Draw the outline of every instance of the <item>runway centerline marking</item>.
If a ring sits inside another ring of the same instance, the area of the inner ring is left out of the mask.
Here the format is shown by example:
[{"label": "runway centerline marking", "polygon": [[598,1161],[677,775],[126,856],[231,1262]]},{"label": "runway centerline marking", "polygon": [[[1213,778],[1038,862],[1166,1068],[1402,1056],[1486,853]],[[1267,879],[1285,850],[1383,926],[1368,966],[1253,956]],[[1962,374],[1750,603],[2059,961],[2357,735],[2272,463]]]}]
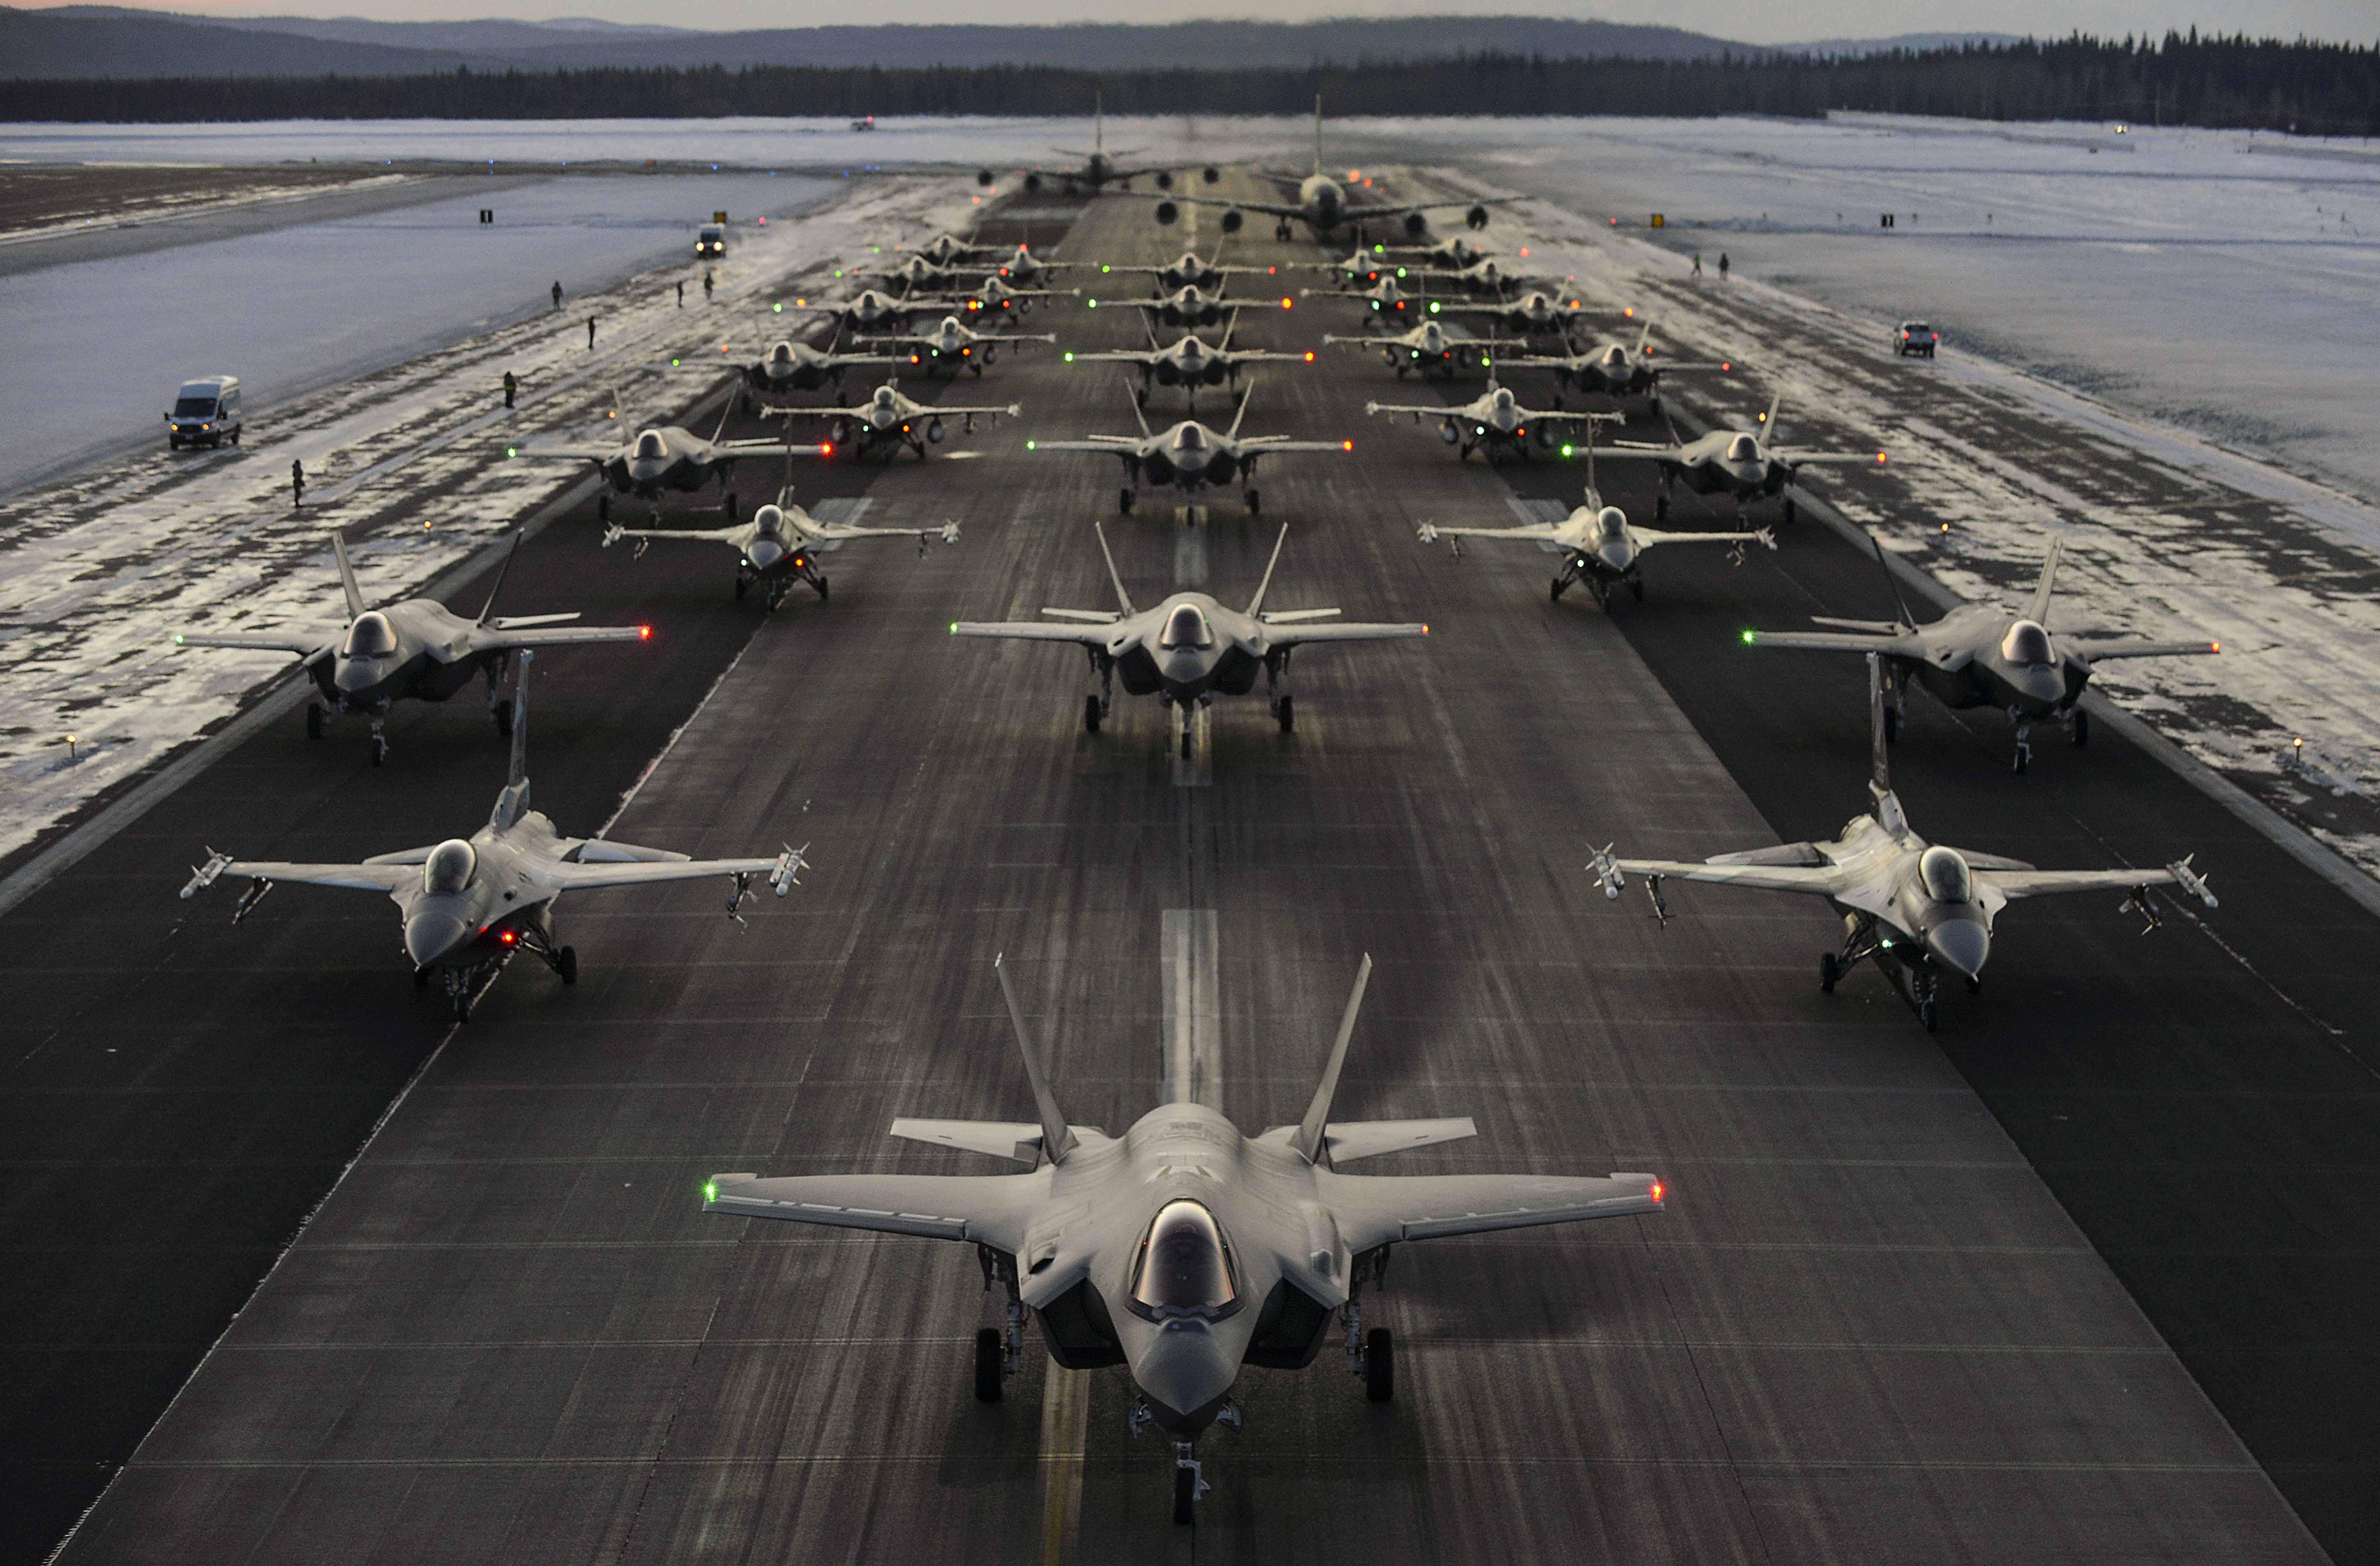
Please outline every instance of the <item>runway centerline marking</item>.
[{"label": "runway centerline marking", "polygon": [[1220,1111],[1220,1019],[1218,962],[1218,916],[1212,908],[1165,909],[1161,920],[1164,1052],[1163,1088],[1166,1102],[1196,1102]]}]

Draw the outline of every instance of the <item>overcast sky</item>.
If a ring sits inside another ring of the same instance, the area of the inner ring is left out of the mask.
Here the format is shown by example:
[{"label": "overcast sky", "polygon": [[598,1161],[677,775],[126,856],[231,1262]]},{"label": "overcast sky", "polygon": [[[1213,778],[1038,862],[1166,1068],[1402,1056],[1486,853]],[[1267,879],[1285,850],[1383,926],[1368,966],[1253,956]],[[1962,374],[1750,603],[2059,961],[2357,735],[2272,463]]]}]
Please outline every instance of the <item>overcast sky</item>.
[{"label": "overcast sky", "polygon": [[1990,7],[1952,0],[1807,0],[1791,7],[1733,0],[1613,0],[1591,6],[1534,0],[1269,0],[1263,7],[1224,0],[1220,7],[1191,0],[1138,0],[1127,6],[1099,0],[1012,0],[988,6],[979,0],[911,0],[882,11],[802,0],[712,0],[697,9],[678,0],[334,0],[259,5],[256,0],[132,0],[145,6],[193,14],[358,16],[387,20],[441,20],[492,17],[540,19],[560,15],[714,29],[792,27],[880,20],[911,23],[1168,20],[1221,14],[1261,14],[1266,19],[1291,20],[1355,14],[1542,14],[1672,25],[1724,38],[1766,42],[1975,30],[2058,37],[2077,29],[2107,35],[2185,30],[2380,42],[2380,10],[2372,0],[2002,0]]}]

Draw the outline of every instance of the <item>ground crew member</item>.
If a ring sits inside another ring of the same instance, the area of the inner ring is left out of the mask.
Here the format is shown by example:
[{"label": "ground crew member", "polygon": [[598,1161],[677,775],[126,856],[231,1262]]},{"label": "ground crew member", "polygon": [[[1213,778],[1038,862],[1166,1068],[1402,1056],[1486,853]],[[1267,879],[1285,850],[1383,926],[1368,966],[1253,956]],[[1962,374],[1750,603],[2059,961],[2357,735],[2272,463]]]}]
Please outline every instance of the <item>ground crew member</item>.
[{"label": "ground crew member", "polygon": [[679,279],[676,283],[676,297],[677,308],[682,310],[684,306],[685,291],[685,283],[683,279]]},{"label": "ground crew member", "polygon": [[1700,252],[1695,251],[1693,258],[1692,276],[1698,280],[1703,276],[1703,263]]},{"label": "ground crew member", "polygon": [[293,495],[293,510],[302,509],[302,503],[305,485],[305,477],[301,460],[293,459],[291,469],[291,484]]},{"label": "ground crew member", "polygon": [[597,320],[596,316],[590,315],[587,320],[588,340],[588,348],[591,351],[595,345]]},{"label": "ground crew member", "polygon": [[515,407],[517,384],[516,376],[508,370],[504,373],[502,383],[505,409],[510,410]]},{"label": "ground crew member", "polygon": [[1723,251],[1718,261],[1718,271],[1723,280],[1730,274],[1730,261],[1727,253]]},{"label": "ground crew member", "polygon": [[552,309],[558,311],[563,301],[564,292],[560,282],[556,280],[552,284],[551,294],[552,304]]},{"label": "ground crew member", "polygon": [[703,283],[706,303],[711,302],[714,287],[714,274],[707,268]]}]

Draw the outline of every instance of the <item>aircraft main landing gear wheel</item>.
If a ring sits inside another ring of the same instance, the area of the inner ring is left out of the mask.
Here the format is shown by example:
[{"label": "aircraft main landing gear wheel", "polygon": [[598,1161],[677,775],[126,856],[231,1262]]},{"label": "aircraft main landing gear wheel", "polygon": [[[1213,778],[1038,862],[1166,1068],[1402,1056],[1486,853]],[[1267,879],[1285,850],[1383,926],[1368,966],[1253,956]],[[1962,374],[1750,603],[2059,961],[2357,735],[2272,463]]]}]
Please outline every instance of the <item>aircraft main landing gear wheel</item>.
[{"label": "aircraft main landing gear wheel", "polygon": [[1198,1475],[1196,1469],[1178,1465],[1175,1471],[1172,1519],[1176,1525],[1191,1525],[1195,1521]]},{"label": "aircraft main landing gear wheel", "polygon": [[559,949],[556,954],[556,971],[564,986],[575,986],[578,974],[578,966],[574,947],[565,945]]},{"label": "aircraft main landing gear wheel", "polygon": [[1644,601],[1645,589],[1641,577],[1630,579],[1628,584],[1633,601],[1641,604]]},{"label": "aircraft main landing gear wheel", "polygon": [[1294,719],[1293,698],[1285,694],[1279,700],[1276,707],[1276,714],[1281,733],[1287,734],[1294,732]]},{"label": "aircraft main landing gear wheel", "polygon": [[975,1340],[974,1368],[975,1396],[979,1402],[992,1403],[1002,1402],[1003,1393],[1002,1376],[1003,1350],[999,1329],[987,1327],[978,1329]]},{"label": "aircraft main landing gear wheel", "polygon": [[513,706],[509,703],[500,702],[492,709],[492,715],[497,732],[501,737],[508,739],[512,734],[514,723]]},{"label": "aircraft main landing gear wheel", "polygon": [[822,573],[813,584],[821,602],[829,601],[830,595],[830,587],[829,580]]},{"label": "aircraft main landing gear wheel", "polygon": [[1822,993],[1832,995],[1842,975],[1841,965],[1834,952],[1821,953],[1819,963],[1819,986]]},{"label": "aircraft main landing gear wheel", "polygon": [[1896,743],[1900,725],[1900,715],[1894,708],[1886,706],[1882,715],[1885,742],[1888,745]]},{"label": "aircraft main landing gear wheel", "polygon": [[1783,500],[1782,510],[1782,520],[1789,525],[1795,522],[1797,515],[1795,501],[1789,496]]},{"label": "aircraft main landing gear wheel", "polygon": [[371,764],[376,767],[383,765],[389,747],[384,736],[375,732],[371,740]]},{"label": "aircraft main landing gear wheel", "polygon": [[1119,492],[1119,515],[1130,516],[1134,508],[1134,492],[1128,487],[1121,489]]},{"label": "aircraft main landing gear wheel", "polygon": [[1252,517],[1260,514],[1260,495],[1257,490],[1252,488],[1245,492],[1245,505],[1248,513]]},{"label": "aircraft main landing gear wheel", "polygon": [[1095,694],[1087,696],[1084,706],[1083,722],[1085,732],[1093,734],[1099,734],[1102,717],[1099,697]]},{"label": "aircraft main landing gear wheel", "polygon": [[1364,1360],[1364,1375],[1366,1400],[1376,1404],[1392,1402],[1394,1391],[1394,1363],[1392,1337],[1389,1329],[1376,1328],[1366,1332]]},{"label": "aircraft main landing gear wheel", "polygon": [[319,740],[323,736],[325,719],[325,710],[319,704],[309,705],[306,719],[307,736],[310,740]]},{"label": "aircraft main landing gear wheel", "polygon": [[2087,747],[2089,740],[2089,720],[2087,711],[2078,710],[2073,713],[2071,737],[2071,744],[2076,748]]},{"label": "aircraft main landing gear wheel", "polygon": [[735,601],[740,601],[746,597],[751,584],[749,579],[740,575],[735,579],[734,597]]},{"label": "aircraft main landing gear wheel", "polygon": [[1670,498],[1666,492],[1657,497],[1656,520],[1666,520],[1670,511]]},{"label": "aircraft main landing gear wheel", "polygon": [[1559,602],[1569,584],[1563,578],[1556,577],[1550,581],[1549,601]]},{"label": "aircraft main landing gear wheel", "polygon": [[1930,1035],[1938,1031],[1938,1013],[1936,999],[1930,995],[1918,1006],[1919,1015],[1924,1030]]}]

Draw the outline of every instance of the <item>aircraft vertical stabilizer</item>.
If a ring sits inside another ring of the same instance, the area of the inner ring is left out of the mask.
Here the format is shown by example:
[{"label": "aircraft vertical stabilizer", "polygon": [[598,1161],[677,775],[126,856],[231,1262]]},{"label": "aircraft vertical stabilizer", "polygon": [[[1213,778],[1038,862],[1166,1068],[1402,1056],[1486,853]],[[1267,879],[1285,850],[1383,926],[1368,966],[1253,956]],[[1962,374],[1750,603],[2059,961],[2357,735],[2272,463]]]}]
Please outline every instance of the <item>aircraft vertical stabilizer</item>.
[{"label": "aircraft vertical stabilizer", "polygon": [[1323,1074],[1315,1096],[1291,1141],[1291,1146],[1311,1161],[1320,1163],[1328,1161],[1326,1133],[1330,1108],[1352,1034],[1374,965],[1368,952],[1364,956]]},{"label": "aircraft vertical stabilizer", "polygon": [[2037,623],[2046,624],[2053,591],[2055,577],[2062,559],[2065,540],[2055,536],[2050,539],[2043,570],[2036,586],[2026,616]]},{"label": "aircraft vertical stabilizer", "polygon": [[1075,1138],[1056,1103],[1040,1064],[1031,1035],[1004,965],[1004,953],[996,955],[994,965],[1018,1041],[1043,1135],[1043,1150],[1053,1164],[1061,1161],[1075,1147]]},{"label": "aircraft vertical stabilizer", "polygon": [[341,533],[334,529],[332,535],[332,541],[350,620],[357,618],[367,613],[368,606],[360,592],[359,586]]}]

